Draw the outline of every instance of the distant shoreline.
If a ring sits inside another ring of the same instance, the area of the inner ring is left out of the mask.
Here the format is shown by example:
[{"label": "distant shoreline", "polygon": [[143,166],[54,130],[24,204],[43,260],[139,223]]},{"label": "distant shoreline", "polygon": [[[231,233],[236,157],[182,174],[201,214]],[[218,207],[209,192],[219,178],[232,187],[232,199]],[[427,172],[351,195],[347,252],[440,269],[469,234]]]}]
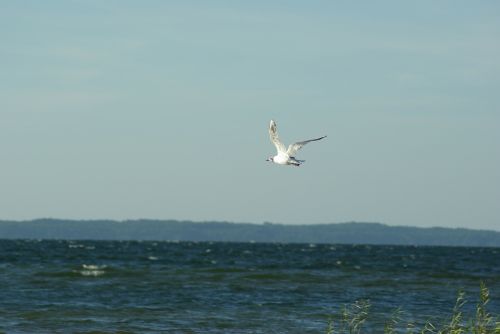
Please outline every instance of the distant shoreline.
[{"label": "distant shoreline", "polygon": [[16,221],[0,220],[0,239],[56,239],[79,240],[119,240],[194,241],[257,242],[311,243],[346,244],[453,246],[500,247],[500,232],[487,230],[476,230],[461,228],[390,226],[379,223],[371,223],[357,222],[303,225],[291,225],[268,223],[261,224],[220,222],[200,222],[169,220],[155,220],[145,219],[120,221],[110,220],[73,220],[45,218],[25,221]]}]

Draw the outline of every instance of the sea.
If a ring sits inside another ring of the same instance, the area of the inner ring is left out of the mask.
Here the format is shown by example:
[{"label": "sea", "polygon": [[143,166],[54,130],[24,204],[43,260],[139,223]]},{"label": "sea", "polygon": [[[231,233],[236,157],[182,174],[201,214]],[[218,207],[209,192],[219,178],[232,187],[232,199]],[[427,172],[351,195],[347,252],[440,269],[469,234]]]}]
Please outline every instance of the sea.
[{"label": "sea", "polygon": [[408,326],[419,328],[429,321],[437,324],[449,322],[459,291],[463,291],[467,301],[462,309],[464,318],[475,315],[481,281],[489,288],[488,313],[500,314],[500,248],[435,247],[316,244],[119,241],[0,240],[0,333],[302,333],[327,333],[329,326],[340,326],[343,313],[356,311],[360,305],[365,305],[367,314],[362,333],[376,333],[390,321],[400,324],[402,332]]}]

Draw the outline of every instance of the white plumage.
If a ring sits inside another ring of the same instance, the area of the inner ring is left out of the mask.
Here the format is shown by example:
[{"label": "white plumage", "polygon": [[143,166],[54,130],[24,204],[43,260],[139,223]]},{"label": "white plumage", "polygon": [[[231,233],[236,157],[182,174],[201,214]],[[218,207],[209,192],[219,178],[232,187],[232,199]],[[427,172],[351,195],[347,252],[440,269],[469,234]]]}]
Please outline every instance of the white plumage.
[{"label": "white plumage", "polygon": [[297,160],[294,155],[305,145],[310,142],[315,141],[319,141],[327,136],[323,136],[318,138],[297,142],[290,144],[287,149],[284,144],[280,140],[277,131],[276,121],[272,120],[270,121],[269,130],[270,140],[275,146],[277,150],[277,154],[274,156],[267,159],[269,161],[282,165],[289,165],[300,166],[305,160]]}]

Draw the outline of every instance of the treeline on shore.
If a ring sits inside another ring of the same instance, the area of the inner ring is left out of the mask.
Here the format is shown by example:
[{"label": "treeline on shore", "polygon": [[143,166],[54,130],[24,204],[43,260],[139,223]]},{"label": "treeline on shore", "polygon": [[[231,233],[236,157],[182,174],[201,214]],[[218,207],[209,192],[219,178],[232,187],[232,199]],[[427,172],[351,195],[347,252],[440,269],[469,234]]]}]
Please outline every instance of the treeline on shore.
[{"label": "treeline on shore", "polygon": [[390,226],[378,223],[349,222],[345,223],[290,225],[268,223],[260,224],[221,222],[201,222],[166,220],[127,220],[123,221],[105,220],[75,220],[53,219],[37,219],[26,221],[0,221],[0,239],[60,239],[101,240],[158,240],[183,241],[261,242],[353,244],[421,245],[440,246],[471,246],[500,247],[500,232],[484,230],[477,230],[457,228],[423,228],[404,226]]}]

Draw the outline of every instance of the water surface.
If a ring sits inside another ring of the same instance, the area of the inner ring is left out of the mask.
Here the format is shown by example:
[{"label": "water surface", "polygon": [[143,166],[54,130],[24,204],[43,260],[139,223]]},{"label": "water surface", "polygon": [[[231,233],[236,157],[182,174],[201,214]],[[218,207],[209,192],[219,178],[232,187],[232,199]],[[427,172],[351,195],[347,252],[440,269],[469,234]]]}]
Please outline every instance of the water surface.
[{"label": "water surface", "polygon": [[371,246],[339,245],[164,242],[102,241],[46,241],[0,240],[0,330],[9,333],[86,333],[90,332],[169,333],[325,333],[327,319],[344,305],[361,299],[370,301],[371,307],[369,327],[384,322],[395,308],[402,307],[406,320],[421,323],[429,319],[441,319],[450,315],[459,288],[466,290],[469,301],[464,310],[472,314],[478,299],[479,281],[484,280],[490,290],[489,312],[500,314],[500,248]]}]

